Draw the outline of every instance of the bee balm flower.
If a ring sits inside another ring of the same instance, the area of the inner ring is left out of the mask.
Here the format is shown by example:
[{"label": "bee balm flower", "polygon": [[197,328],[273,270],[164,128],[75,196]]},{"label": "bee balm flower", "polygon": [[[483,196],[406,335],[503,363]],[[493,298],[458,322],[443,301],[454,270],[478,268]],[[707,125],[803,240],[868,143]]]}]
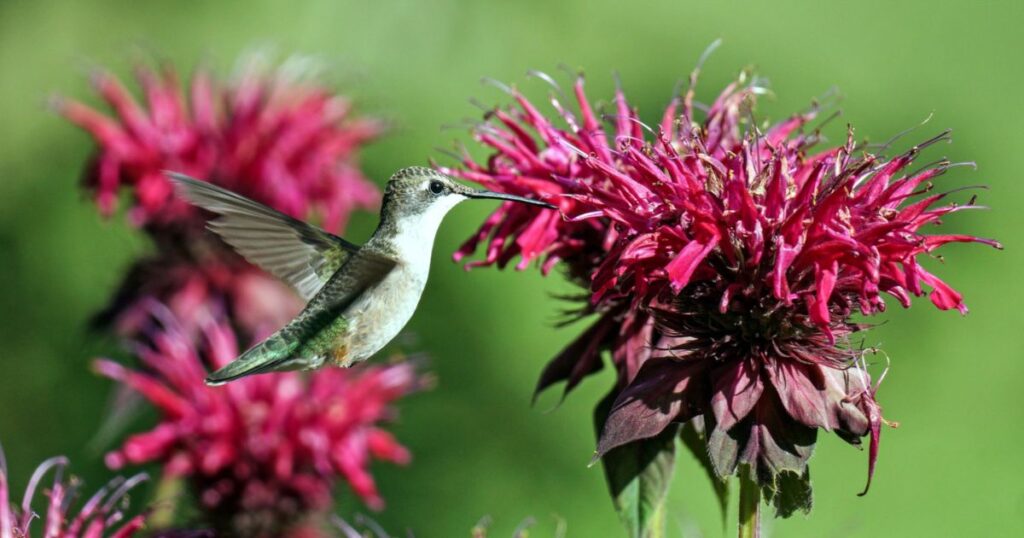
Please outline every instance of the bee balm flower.
[{"label": "bee balm flower", "polygon": [[374,207],[379,201],[379,190],[364,178],[358,167],[357,150],[380,134],[380,122],[355,116],[349,101],[288,63],[273,71],[252,60],[233,81],[221,81],[205,68],[198,69],[188,87],[182,87],[174,70],[168,67],[159,72],[140,65],[136,74],[145,95],[144,107],[110,73],[100,72],[93,77],[93,86],[114,113],[111,117],[79,102],[57,99],[56,108],[63,116],[92,135],[98,146],[85,171],[84,185],[92,193],[102,213],[112,214],[122,191],[130,195],[129,221],[144,228],[156,243],[156,254],[136,262],[107,308],[97,318],[98,325],[114,325],[122,335],[133,336],[147,313],[142,304],[154,298],[168,305],[184,323],[205,316],[199,312],[213,303],[223,303],[249,335],[264,335],[278,328],[302,307],[288,289],[258,271],[204,230],[205,216],[175,197],[164,171],[171,170],[206,179],[302,220],[320,217],[323,228],[338,233],[353,210]]},{"label": "bee balm flower", "polygon": [[694,117],[693,90],[667,107],[656,131],[642,124],[620,88],[615,97],[611,130],[599,123],[578,79],[575,86],[579,118],[554,98],[553,102],[566,127],[557,127],[517,91],[511,91],[517,107],[493,112],[489,121],[475,130],[477,139],[495,151],[483,165],[466,158],[462,168],[449,171],[495,190],[552,197],[568,217],[561,221],[527,208],[500,207],[458,255],[472,252],[480,240],[489,240],[485,263],[504,264],[519,255],[521,267],[533,259],[543,259],[543,271],[562,260],[590,289],[587,309],[604,315],[545,370],[540,386],[553,379],[568,379],[569,386],[600,367],[600,351],[608,348],[620,370],[620,390],[602,429],[597,453],[660,434],[672,422],[701,421],[715,473],[724,478],[745,464],[771,496],[784,486],[790,496],[781,513],[809,507],[808,462],[818,429],[832,431],[853,444],[870,436],[870,469],[875,468],[882,415],[862,355],[849,338],[863,327],[852,319],[883,311],[886,295],[907,308],[913,296],[928,295],[935,307],[967,312],[961,295],[922,265],[919,259],[950,242],[977,242],[999,247],[995,241],[965,235],[929,234],[924,229],[953,212],[977,207],[972,199],[965,204],[947,203],[948,192],[933,193],[932,183],[953,165],[945,160],[911,168],[924,148],[948,138],[947,132],[892,158],[870,153],[854,143],[852,132],[843,146],[813,152],[818,136],[801,131],[816,112],[796,115],[763,131],[743,123],[759,88],[742,80],[730,85],[709,108],[702,122]]},{"label": "bee balm flower", "polygon": [[161,462],[167,475],[188,477],[209,524],[243,536],[274,536],[297,527],[303,518],[322,513],[332,505],[331,488],[340,477],[370,508],[379,509],[384,505],[367,467],[373,459],[403,464],[408,462],[411,454],[378,424],[395,416],[391,403],[422,385],[410,363],[349,369],[329,369],[307,377],[299,373],[255,376],[221,387],[208,387],[203,380],[208,370],[221,367],[237,356],[236,336],[224,322],[206,325],[204,342],[197,348],[169,316],[162,314],[163,326],[149,329],[149,343],[137,345],[137,354],[146,370],[132,370],[110,360],[96,361],[98,372],[137,391],[156,407],[162,419],[151,431],[130,436],[119,449],[107,455],[107,464],[114,469],[130,464]]},{"label": "bee balm flower", "polygon": [[85,186],[92,191],[102,213],[114,212],[121,189],[131,192],[130,221],[150,229],[181,225],[195,210],[176,198],[163,171],[170,170],[209,180],[300,219],[319,212],[329,232],[342,228],[351,210],[376,206],[380,192],[359,172],[355,152],[381,132],[379,122],[353,117],[351,104],[312,77],[298,76],[297,65],[286,64],[274,72],[253,59],[234,81],[221,81],[205,68],[198,69],[187,88],[182,87],[174,70],[170,66],[158,72],[140,65],[136,72],[146,100],[142,107],[115,77],[103,71],[93,75],[93,87],[113,111],[113,118],[76,101],[56,100],[56,109],[70,121],[86,130],[97,141],[97,151],[85,173]]},{"label": "bee balm flower", "polygon": [[[31,477],[20,506],[15,506],[10,495],[6,464],[0,449],[0,538],[26,538],[33,536],[72,538],[128,538],[139,534],[145,523],[145,514],[128,517],[123,511],[127,502],[127,494],[147,477],[143,473],[127,479],[115,478],[86,500],[77,513],[70,509],[77,501],[79,485],[75,479],[65,480],[63,474],[69,462],[65,457],[50,458],[39,465]],[[37,512],[32,505],[37,491],[50,471],[54,474],[53,480],[44,491],[47,501],[46,507]],[[40,519],[35,528],[42,530],[33,534],[33,521]]]}]

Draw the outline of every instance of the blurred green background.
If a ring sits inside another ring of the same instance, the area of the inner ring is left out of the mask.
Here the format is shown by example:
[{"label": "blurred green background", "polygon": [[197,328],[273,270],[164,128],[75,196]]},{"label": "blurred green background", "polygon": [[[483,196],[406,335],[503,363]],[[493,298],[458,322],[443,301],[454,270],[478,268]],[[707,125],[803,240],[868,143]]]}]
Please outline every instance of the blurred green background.
[{"label": "blurred green background", "polygon": [[[586,70],[592,99],[608,98],[615,70],[644,118],[655,120],[677,81],[685,77],[703,49],[717,37],[725,41],[704,68],[700,97],[707,102],[741,67],[752,66],[771,80],[775,95],[763,101],[758,116],[780,119],[836,85],[845,97],[833,140],[852,122],[859,136],[881,141],[934,113],[933,120],[904,143],[953,127],[955,143],[928,154],[978,162],[978,170],[960,169],[942,179],[945,187],[985,183],[992,188],[980,200],[993,210],[953,216],[947,229],[1002,239],[1006,252],[963,244],[948,247],[940,274],[965,294],[972,311],[967,317],[936,310],[923,298],[911,312],[894,307],[866,342],[884,346],[894,365],[878,396],[888,418],[902,422],[899,430],[885,429],[876,480],[868,497],[857,497],[866,476],[866,454],[824,435],[812,463],[816,504],[812,516],[766,522],[767,534],[779,536],[1024,536],[1024,401],[1018,388],[1024,378],[1021,302],[1022,155],[1023,11],[1020,2],[740,2],[450,1],[352,2],[102,2],[4,0],[0,5],[0,336],[0,433],[17,491],[44,456],[69,454],[75,471],[96,488],[108,475],[99,462],[104,446],[90,446],[111,385],[88,371],[87,359],[111,348],[83,329],[86,319],[106,301],[128,261],[148,247],[120,218],[103,222],[75,186],[92,144],[85,135],[45,110],[45,99],[53,92],[88,99],[86,68],[100,63],[125,76],[139,52],[167,57],[185,69],[205,57],[227,72],[239,53],[260,45],[320,56],[330,63],[340,84],[368,111],[394,120],[395,131],[364,154],[365,168],[379,182],[402,165],[420,164],[466,132],[439,128],[479,114],[466,98],[503,103],[505,95],[478,82],[483,75],[518,84],[535,97],[546,95],[544,83],[524,77],[528,68],[556,72],[559,64]],[[462,537],[482,515],[492,516],[494,536],[505,536],[528,515],[538,519],[535,536],[551,536],[560,517],[573,537],[620,535],[599,468],[586,468],[593,448],[590,410],[612,381],[609,373],[591,379],[555,411],[555,392],[531,408],[530,394],[541,365],[581,328],[557,330],[551,327],[558,305],[548,294],[567,289],[561,278],[483,269],[466,273],[447,258],[492,207],[466,205],[453,212],[440,232],[431,280],[411,329],[441,382],[435,390],[405,400],[396,433],[416,454],[411,468],[374,467],[389,506],[377,519],[396,533],[411,527],[419,537]],[[735,531],[721,524],[707,480],[687,456],[678,472],[670,503],[669,536],[722,536]],[[372,230],[373,216],[362,215],[347,234],[358,242]],[[343,500],[339,514],[363,508]]]}]

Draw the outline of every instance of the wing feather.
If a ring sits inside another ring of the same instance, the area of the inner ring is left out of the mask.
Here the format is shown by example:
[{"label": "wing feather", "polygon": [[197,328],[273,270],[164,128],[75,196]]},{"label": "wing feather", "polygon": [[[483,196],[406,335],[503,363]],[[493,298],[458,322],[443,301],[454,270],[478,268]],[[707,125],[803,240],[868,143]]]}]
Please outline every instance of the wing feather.
[{"label": "wing feather", "polygon": [[399,262],[386,254],[365,248],[358,256],[351,257],[324,287],[322,291],[310,302],[304,312],[324,313],[331,319],[343,313],[368,290],[374,287],[387,277]]},{"label": "wing feather", "polygon": [[208,226],[247,260],[292,285],[304,299],[309,300],[316,294],[351,254],[359,250],[358,246],[324,230],[284,214],[264,205],[212,184],[175,173],[167,173],[180,196],[192,203],[218,215]]}]

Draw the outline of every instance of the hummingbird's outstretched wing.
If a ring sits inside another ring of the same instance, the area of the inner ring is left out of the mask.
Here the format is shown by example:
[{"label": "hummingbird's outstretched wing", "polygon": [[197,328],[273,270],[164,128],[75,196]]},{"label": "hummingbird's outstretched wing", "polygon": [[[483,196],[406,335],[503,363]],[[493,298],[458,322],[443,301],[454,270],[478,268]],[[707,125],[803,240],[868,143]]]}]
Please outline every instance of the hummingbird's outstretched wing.
[{"label": "hummingbird's outstretched wing", "polygon": [[181,174],[167,172],[179,195],[193,204],[220,215],[207,226],[249,261],[292,285],[305,300],[310,301],[352,253],[358,251],[360,247],[322,229],[291,217],[259,203],[209,183],[197,180]]}]

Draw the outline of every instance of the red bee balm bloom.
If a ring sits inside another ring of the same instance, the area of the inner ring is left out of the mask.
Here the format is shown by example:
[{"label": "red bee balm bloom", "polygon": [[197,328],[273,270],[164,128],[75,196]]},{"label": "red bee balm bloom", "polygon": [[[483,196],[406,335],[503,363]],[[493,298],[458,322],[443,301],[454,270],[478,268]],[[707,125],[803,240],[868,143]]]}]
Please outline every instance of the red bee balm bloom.
[{"label": "red bee balm bloom", "polygon": [[[694,118],[693,90],[669,104],[653,137],[619,89],[615,98],[614,131],[608,132],[597,120],[578,79],[575,88],[581,119],[553,100],[568,128],[557,128],[518,92],[511,90],[519,108],[492,113],[500,125],[489,122],[476,130],[477,139],[496,150],[484,166],[466,158],[463,169],[449,171],[503,192],[549,196],[561,206],[566,219],[511,204],[502,206],[458,255],[473,252],[479,240],[490,239],[485,263],[505,264],[518,254],[523,263],[543,255],[545,272],[558,260],[569,262],[571,274],[585,280],[591,292],[590,308],[607,314],[548,368],[541,384],[567,378],[571,385],[598,367],[601,347],[611,348],[620,367],[620,390],[602,430],[597,451],[602,455],[617,446],[658,435],[672,422],[700,421],[705,429],[711,464],[723,478],[746,464],[771,496],[784,485],[794,497],[777,506],[782,514],[810,506],[807,465],[819,427],[856,444],[865,434],[871,437],[870,467],[873,471],[882,417],[862,356],[848,338],[862,327],[851,321],[853,314],[871,315],[885,309],[884,294],[908,308],[911,296],[928,294],[935,307],[966,312],[961,296],[917,261],[949,242],[999,243],[966,235],[927,235],[920,230],[951,212],[978,207],[973,203],[942,205],[948,193],[931,193],[931,182],[953,165],[943,160],[909,171],[922,148],[947,139],[947,132],[891,159],[867,152],[853,142],[852,132],[843,146],[811,153],[818,136],[801,132],[816,112],[800,114],[760,132],[742,119],[760,89],[740,79],[720,94],[699,124]],[[626,369],[624,358],[630,350],[638,358]],[[655,324],[635,323],[651,315]],[[652,358],[650,349],[666,349]]]},{"label": "red bee balm bloom", "polygon": [[[19,508],[12,505],[7,480],[7,471],[2,450],[0,450],[0,538],[27,538],[32,536],[32,523],[42,515],[40,523],[41,531],[37,536],[69,538],[126,538],[138,535],[145,524],[145,514],[137,515],[127,519],[122,509],[126,503],[126,494],[146,478],[143,473],[128,479],[116,478],[98,491],[84,503],[77,514],[69,510],[75,499],[79,486],[74,478],[66,482],[63,478],[63,473],[68,464],[67,457],[50,458],[39,465],[31,478]],[[32,504],[35,493],[46,475],[50,470],[54,470],[54,479],[45,493],[48,503],[43,511],[33,510]]]},{"label": "red bee balm bloom", "polygon": [[286,65],[276,72],[269,72],[254,60],[235,81],[225,84],[201,67],[194,76],[189,89],[191,103],[187,106],[175,72],[168,67],[159,73],[145,67],[137,68],[137,76],[146,96],[146,109],[140,106],[114,76],[102,71],[93,76],[93,85],[117,116],[110,118],[85,105],[71,101],[57,100],[56,107],[65,117],[89,132],[100,146],[85,175],[85,184],[94,192],[101,211],[108,215],[115,209],[120,188],[128,186],[133,194],[131,221],[151,228],[172,225],[195,210],[175,198],[163,171],[172,170],[211,181],[301,219],[313,211],[321,212],[326,230],[335,231],[342,227],[353,209],[371,207],[377,204],[380,192],[364,178],[355,163],[355,151],[381,132],[377,121],[351,118],[351,104],[314,80],[296,77],[296,65]]},{"label": "red bee balm bloom", "polygon": [[403,464],[408,462],[411,454],[377,424],[394,416],[390,403],[421,386],[411,363],[346,370],[330,369],[308,376],[292,373],[246,378],[223,387],[211,388],[203,383],[208,368],[219,368],[237,356],[236,335],[223,323],[206,326],[202,353],[194,347],[190,338],[171,321],[164,320],[162,328],[151,330],[150,344],[138,346],[138,356],[147,370],[136,372],[108,359],[95,362],[99,372],[138,391],[155,405],[163,418],[151,431],[129,437],[120,449],[106,456],[109,467],[160,461],[170,476],[189,476],[198,500],[214,526],[245,536],[276,536],[298,523],[299,519],[331,507],[331,488],[338,475],[373,509],[384,506],[367,468],[372,458]]},{"label": "red bee balm bloom", "polygon": [[[122,335],[131,336],[147,314],[144,300],[154,298],[170,306],[185,325],[202,318],[197,311],[214,305],[227,310],[250,336],[276,329],[302,306],[284,286],[261,278],[256,270],[204,230],[205,216],[174,196],[164,171],[172,170],[209,180],[302,220],[320,216],[324,228],[338,233],[354,209],[376,206],[380,191],[363,177],[357,166],[356,151],[381,132],[378,121],[352,117],[349,101],[287,64],[272,73],[253,61],[234,82],[221,83],[206,68],[197,71],[188,90],[192,98],[187,106],[174,71],[166,67],[160,74],[142,66],[136,71],[147,101],[144,109],[112,75],[101,71],[93,77],[94,88],[116,113],[113,119],[75,101],[58,100],[55,105],[61,114],[90,133],[99,145],[85,173],[85,183],[104,215],[114,211],[120,190],[131,192],[130,221],[143,227],[155,240],[158,253],[134,264],[109,306],[96,318],[99,325],[113,324]],[[258,295],[243,289],[256,286],[267,292]]]}]

